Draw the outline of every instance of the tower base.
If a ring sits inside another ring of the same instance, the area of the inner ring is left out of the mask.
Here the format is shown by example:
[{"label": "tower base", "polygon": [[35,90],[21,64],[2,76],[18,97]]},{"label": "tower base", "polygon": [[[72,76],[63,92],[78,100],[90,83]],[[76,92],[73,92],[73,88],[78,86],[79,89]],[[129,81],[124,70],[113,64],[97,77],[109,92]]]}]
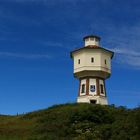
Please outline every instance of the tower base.
[{"label": "tower base", "polygon": [[77,98],[77,103],[91,103],[95,104],[108,105],[108,102],[106,97],[98,96],[81,96]]}]

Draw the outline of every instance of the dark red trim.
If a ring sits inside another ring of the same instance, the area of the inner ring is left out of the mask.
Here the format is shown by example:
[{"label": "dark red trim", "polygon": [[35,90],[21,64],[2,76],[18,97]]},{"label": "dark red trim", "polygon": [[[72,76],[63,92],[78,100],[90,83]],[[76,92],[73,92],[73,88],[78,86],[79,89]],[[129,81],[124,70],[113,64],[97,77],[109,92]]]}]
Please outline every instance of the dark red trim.
[{"label": "dark red trim", "polygon": [[98,96],[100,96],[100,90],[99,87],[100,89],[99,84],[99,79],[97,77],[96,81],[97,93]]},{"label": "dark red trim", "polygon": [[79,87],[78,96],[80,96],[80,90],[81,84],[81,80],[79,80]]},{"label": "dark red trim", "polygon": [[105,96],[106,97],[107,96],[106,93],[106,85],[104,80],[103,79],[104,84]]},{"label": "dark red trim", "polygon": [[81,80],[89,78],[94,79],[98,79],[96,78],[103,80],[105,79],[100,77],[94,76],[84,76],[86,77],[78,78]]},{"label": "dark red trim", "polygon": [[89,95],[89,78],[87,78],[86,81],[86,95]]}]

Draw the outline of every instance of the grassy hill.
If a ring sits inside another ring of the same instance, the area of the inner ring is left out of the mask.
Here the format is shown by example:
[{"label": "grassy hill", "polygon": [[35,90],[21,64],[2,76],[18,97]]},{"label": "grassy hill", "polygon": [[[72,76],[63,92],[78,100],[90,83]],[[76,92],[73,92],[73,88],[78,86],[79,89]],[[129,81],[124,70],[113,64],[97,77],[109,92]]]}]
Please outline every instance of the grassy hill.
[{"label": "grassy hill", "polygon": [[105,106],[90,104],[67,104],[63,105],[59,105],[53,106],[47,109],[33,112],[24,115],[10,116],[0,115],[0,140],[140,140],[140,108],[131,109],[127,109],[123,107]]}]

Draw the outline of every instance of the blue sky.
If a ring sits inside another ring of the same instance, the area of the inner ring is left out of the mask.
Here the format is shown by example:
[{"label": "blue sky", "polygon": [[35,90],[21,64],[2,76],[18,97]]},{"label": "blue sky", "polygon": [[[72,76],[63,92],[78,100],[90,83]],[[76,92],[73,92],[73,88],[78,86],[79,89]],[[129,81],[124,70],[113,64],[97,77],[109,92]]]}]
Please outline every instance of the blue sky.
[{"label": "blue sky", "polygon": [[69,54],[73,50],[78,47],[82,47],[83,43],[82,39],[85,35],[92,34],[98,34],[101,38],[101,45],[105,48],[115,51],[115,56],[112,63],[112,77],[106,81],[108,98],[110,104],[114,104],[118,106],[122,105],[131,108],[137,107],[140,103],[140,54],[140,1],[136,0],[128,0],[124,1],[120,0],[43,0],[0,0],[0,114],[13,114],[27,112],[44,108],[56,104],[71,102],[75,102],[76,100],[78,89],[78,80],[73,78],[73,64]]}]

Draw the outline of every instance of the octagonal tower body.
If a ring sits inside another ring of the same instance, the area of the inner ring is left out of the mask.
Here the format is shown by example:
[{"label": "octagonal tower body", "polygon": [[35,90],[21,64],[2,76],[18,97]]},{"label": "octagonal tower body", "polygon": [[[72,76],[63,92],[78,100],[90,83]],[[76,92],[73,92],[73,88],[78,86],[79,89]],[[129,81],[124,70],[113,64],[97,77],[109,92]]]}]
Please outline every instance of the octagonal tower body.
[{"label": "octagonal tower body", "polygon": [[77,100],[77,102],[84,102],[89,103],[102,104],[106,105],[108,104],[106,91],[105,84],[105,79],[109,78],[111,74],[111,60],[113,57],[113,52],[108,50],[101,47],[100,46],[100,37],[99,37],[95,35],[90,35],[85,37],[84,38],[85,46],[81,48],[75,50],[71,52],[71,56],[74,62],[74,77],[78,79],[79,79],[79,90]]}]

